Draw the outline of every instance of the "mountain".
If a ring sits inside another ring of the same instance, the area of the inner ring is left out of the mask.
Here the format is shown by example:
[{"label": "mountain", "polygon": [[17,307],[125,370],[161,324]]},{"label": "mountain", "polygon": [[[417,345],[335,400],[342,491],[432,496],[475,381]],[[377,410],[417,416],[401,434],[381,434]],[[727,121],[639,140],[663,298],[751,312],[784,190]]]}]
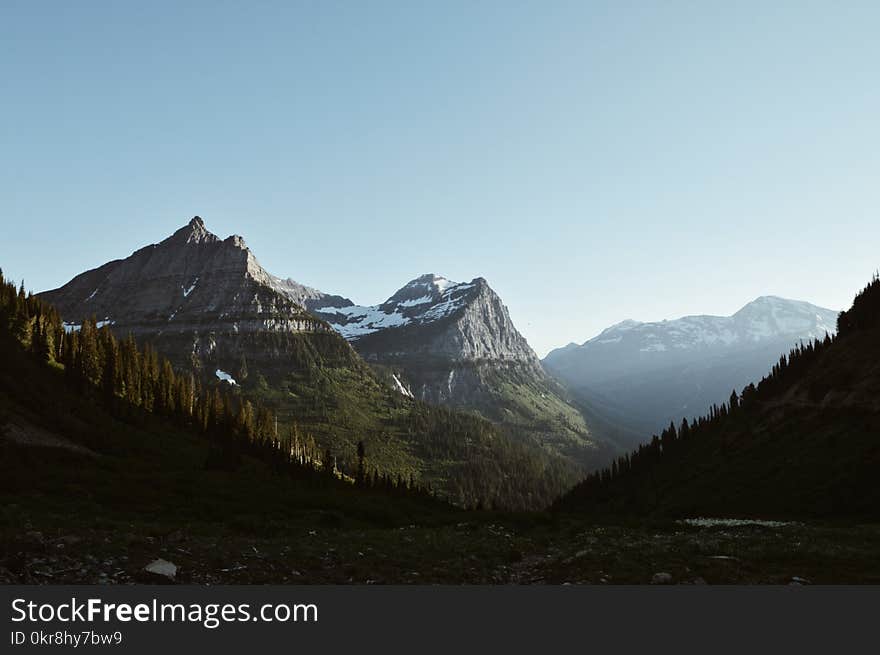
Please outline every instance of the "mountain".
[{"label": "mountain", "polygon": [[876,517],[880,512],[880,488],[877,484],[877,472],[880,467],[880,281],[876,277],[855,299],[851,308],[839,316],[837,336],[799,345],[775,364],[757,386],[751,384],[698,420],[665,430],[662,436],[615,462],[612,468],[588,478],[559,502],[557,507],[580,511],[643,512],[690,516],[777,516]]},{"label": "mountain", "polygon": [[222,239],[211,233],[198,216],[165,240],[81,274],[59,288],[38,295],[58,311],[68,332],[77,332],[91,316],[121,339],[131,336],[169,358],[177,370],[191,373],[202,387],[221,387],[234,393],[238,403],[246,400],[269,407],[278,418],[278,437],[294,434],[311,441],[323,453],[326,448],[341,470],[352,471],[358,466],[358,443],[365,443],[369,468],[381,475],[419,480],[461,505],[485,504],[507,507],[536,507],[546,503],[577,478],[574,465],[530,435],[514,434],[481,417],[432,406],[414,398],[398,375],[368,364],[332,325],[307,309],[315,304],[351,307],[352,302],[273,275],[264,269],[239,235]]},{"label": "mountain", "polygon": [[[312,300],[306,304],[312,312],[324,318],[347,339],[358,344],[361,351],[378,358],[388,351],[392,354],[417,354],[455,361],[493,360],[523,363],[540,368],[537,357],[514,326],[505,307],[498,296],[483,278],[477,278],[468,283],[457,283],[433,274],[427,274],[410,281],[381,305],[369,307],[358,306],[345,301],[340,304],[328,303],[326,297],[319,302]],[[386,344],[393,340],[393,348]]]},{"label": "mountain", "polygon": [[570,402],[565,391],[546,375],[537,356],[514,325],[502,300],[482,277],[466,283],[455,282],[434,274],[425,274],[407,283],[383,303],[375,306],[361,306],[344,299],[335,301],[329,296],[307,299],[306,307],[349,340],[365,360],[387,368],[402,392],[427,402],[475,411],[528,440],[534,441],[582,466],[594,467],[613,454],[614,448],[606,434],[600,435],[588,425],[581,411]]},{"label": "mountain", "polygon": [[197,217],[163,241],[137,250],[132,255],[78,275],[62,287],[39,295],[58,309],[70,330],[76,329],[87,317],[94,316],[120,334],[147,338],[179,364],[195,363],[241,374],[242,357],[252,366],[257,364],[267,376],[289,365],[292,353],[306,343],[313,352],[313,359],[344,365],[354,365],[356,356],[327,324],[310,315],[298,301],[316,292],[308,288],[280,280],[264,271],[240,235],[221,239],[207,230],[201,218]]},{"label": "mountain", "polygon": [[572,344],[549,353],[543,361],[545,368],[566,384],[577,397],[588,400],[611,420],[625,424],[644,437],[685,416],[697,416],[711,405],[727,399],[730,392],[760,378],[778,358],[796,343],[835,334],[837,312],[804,302],[763,295],[728,317],[700,315],[656,322],[624,321],[608,328],[596,337],[580,345]]}]

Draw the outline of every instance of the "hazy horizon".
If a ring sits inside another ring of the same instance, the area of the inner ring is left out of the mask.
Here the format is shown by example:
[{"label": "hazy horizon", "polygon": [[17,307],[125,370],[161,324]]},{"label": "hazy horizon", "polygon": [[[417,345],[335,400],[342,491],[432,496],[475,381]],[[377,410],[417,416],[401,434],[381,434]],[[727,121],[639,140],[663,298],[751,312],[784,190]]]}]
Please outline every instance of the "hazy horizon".
[{"label": "hazy horizon", "polygon": [[876,85],[878,4],[827,6],[800,2],[622,7],[616,3],[504,3],[264,5],[259,9],[205,3],[123,6],[107,2],[81,6],[5,3],[0,9],[3,153],[0,157],[0,210],[7,236],[0,245],[0,268],[37,291],[61,286],[76,274],[161,240],[198,214],[221,237],[240,233],[267,271],[366,304],[378,304],[410,279],[429,271],[462,281],[484,276],[508,306],[515,324],[540,355],[571,342],[581,343],[623,319],[653,321],[693,314],[729,315],[758,296],[775,295],[834,309],[846,308],[879,264],[880,89]]}]

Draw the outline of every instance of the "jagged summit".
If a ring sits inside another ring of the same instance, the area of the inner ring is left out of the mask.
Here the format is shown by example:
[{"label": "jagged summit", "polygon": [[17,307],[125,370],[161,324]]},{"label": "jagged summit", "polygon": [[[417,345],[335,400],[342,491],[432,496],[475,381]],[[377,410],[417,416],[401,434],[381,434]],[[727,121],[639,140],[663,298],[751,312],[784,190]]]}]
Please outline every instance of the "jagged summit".
[{"label": "jagged summit", "polygon": [[323,329],[321,323],[308,315],[300,302],[275,286],[275,278],[265,271],[240,236],[233,235],[223,240],[208,230],[202,218],[196,215],[187,224],[159,243],[139,249],[126,258],[114,261],[79,275],[61,288],[44,293],[44,298],[56,306],[71,327],[92,315],[117,327],[137,334],[196,331],[200,333],[230,329],[239,331],[272,329],[279,330]]},{"label": "jagged summit", "polygon": [[371,354],[384,351],[386,340],[391,339],[396,343],[393,347],[397,353],[417,351],[439,355],[459,361],[476,360],[522,361],[537,365],[536,355],[513,325],[506,308],[484,278],[478,277],[466,283],[456,282],[435,274],[424,274],[408,282],[380,305],[364,306],[326,302],[311,303],[307,306],[314,313],[328,322],[347,339],[357,343],[360,350]]},{"label": "jagged summit", "polygon": [[431,292],[435,291],[441,293],[450,286],[455,286],[461,283],[454,282],[443,276],[432,273],[426,273],[412,280],[402,287],[398,292],[399,293],[407,289],[425,289]]},{"label": "jagged summit", "polygon": [[215,243],[220,241],[219,237],[208,230],[202,218],[196,215],[184,226],[179,229],[159,244],[180,243],[192,243],[196,244],[205,243]]}]

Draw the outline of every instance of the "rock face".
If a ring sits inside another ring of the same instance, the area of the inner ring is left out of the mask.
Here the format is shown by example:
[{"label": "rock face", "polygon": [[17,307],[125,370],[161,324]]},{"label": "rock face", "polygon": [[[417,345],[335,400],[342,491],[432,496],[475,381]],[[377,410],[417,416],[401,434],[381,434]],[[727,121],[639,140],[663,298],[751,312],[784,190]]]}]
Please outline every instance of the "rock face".
[{"label": "rock face", "polygon": [[327,302],[328,297],[307,301],[306,305],[316,315],[326,320],[345,337],[356,344],[357,349],[368,359],[379,360],[417,356],[437,359],[447,362],[467,362],[486,361],[516,363],[540,370],[539,360],[526,341],[513,325],[508,312],[498,296],[483,278],[476,278],[469,283],[456,283],[432,274],[426,274],[409,282],[381,305],[368,307],[354,305],[349,300],[339,305]]},{"label": "rock face", "polygon": [[428,402],[473,410],[522,434],[524,438],[533,439],[581,464],[589,466],[608,457],[610,450],[588,427],[580,411],[570,404],[562,390],[545,373],[537,356],[515,327],[503,302],[482,277],[466,283],[458,283],[434,274],[427,274],[410,281],[379,306],[358,306],[347,300],[333,303],[328,296],[306,300],[306,305],[315,315],[325,320],[351,342],[365,360],[391,369],[396,383],[406,392]]},{"label": "rock face", "polygon": [[319,293],[306,287],[274,277],[263,269],[239,235],[221,239],[207,230],[201,218],[197,217],[162,242],[141,248],[125,259],[116,260],[77,276],[61,288],[40,295],[58,308],[69,329],[76,329],[84,319],[94,315],[101,325],[108,324],[119,336],[147,337],[179,363],[205,362],[224,370],[237,370],[243,357],[268,369],[276,362],[282,365],[294,341],[307,339],[320,347],[328,344],[344,356],[347,351],[329,325],[309,314],[299,302]]},{"label": "rock face", "polygon": [[674,420],[704,414],[711,404],[726,401],[733,389],[738,390],[765,375],[782,354],[799,342],[835,334],[837,312],[807,303],[764,295],[749,303],[730,317],[689,316],[674,320],[645,323],[629,320],[610,327],[581,345],[572,344],[550,352],[542,362],[548,371],[559,378],[576,394],[608,414],[609,420],[626,422],[646,439]]}]

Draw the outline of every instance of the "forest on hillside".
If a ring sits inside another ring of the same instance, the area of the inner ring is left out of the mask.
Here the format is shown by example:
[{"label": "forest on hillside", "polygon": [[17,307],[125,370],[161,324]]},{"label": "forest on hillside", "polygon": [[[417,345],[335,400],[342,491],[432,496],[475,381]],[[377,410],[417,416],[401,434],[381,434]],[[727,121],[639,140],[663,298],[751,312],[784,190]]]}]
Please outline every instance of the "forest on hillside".
[{"label": "forest on hillside", "polygon": [[869,284],[857,294],[850,309],[839,314],[837,335],[798,344],[782,357],[758,384],[749,384],[739,393],[732,391],[728,402],[710,407],[707,415],[671,424],[647,443],[591,474],[555,504],[558,509],[585,511],[669,512],[692,515],[699,512],[749,512],[755,514],[826,515],[876,514],[878,505],[877,472],[880,468],[880,338],[880,278],[875,274]]},{"label": "forest on hillside", "polygon": [[[235,467],[242,453],[258,456],[294,476],[335,478],[357,485],[423,495],[438,495],[464,507],[543,508],[576,480],[577,472],[548,454],[504,435],[498,428],[478,416],[413,401],[400,402],[397,414],[377,418],[387,426],[379,437],[363,430],[360,437],[356,413],[345,413],[346,381],[334,379],[332,371],[310,366],[307,375],[290,378],[288,392],[299,384],[299,394],[274,391],[257,375],[253,385],[230,385],[194,370],[179,370],[148,342],[139,343],[130,335],[119,339],[108,326],[91,319],[72,330],[53,307],[3,277],[0,270],[0,331],[4,336],[4,348],[21,348],[45,367],[62,375],[69,387],[127,421],[136,421],[145,415],[159,416],[202,435],[214,445],[208,466]],[[389,440],[410,454],[404,467],[385,457]],[[308,402],[291,403],[288,398],[306,398]]]}]

